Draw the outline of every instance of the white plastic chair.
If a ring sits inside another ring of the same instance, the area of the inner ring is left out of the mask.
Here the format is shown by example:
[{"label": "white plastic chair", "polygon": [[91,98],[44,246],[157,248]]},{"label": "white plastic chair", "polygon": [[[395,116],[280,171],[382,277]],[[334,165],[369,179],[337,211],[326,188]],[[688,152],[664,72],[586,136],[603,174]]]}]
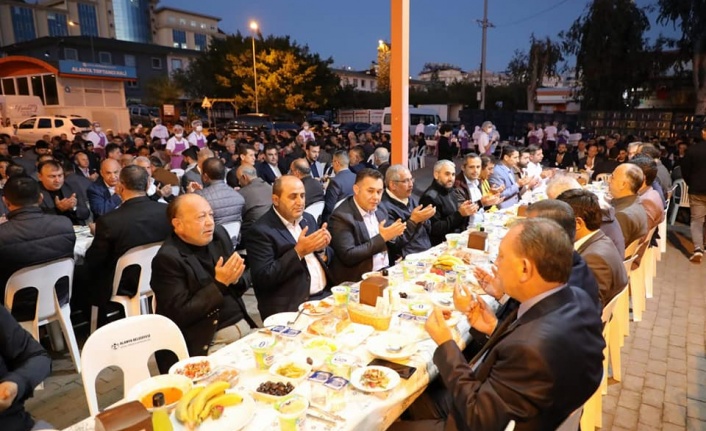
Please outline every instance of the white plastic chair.
[{"label": "white plastic chair", "polygon": [[177,185],[173,185],[171,186],[172,190],[172,195],[177,196],[179,195],[181,190],[180,186]]},{"label": "white plastic chair", "polygon": [[[151,274],[152,270],[151,263],[161,246],[163,242],[156,242],[132,248],[123,254],[117,261],[112,287],[113,291],[110,301],[120,304],[123,308],[127,317],[140,315],[140,302],[154,295],[150,285]],[[140,267],[140,274],[136,294],[132,297],[124,295],[118,295],[118,291],[123,272],[128,266],[137,265]],[[91,313],[91,333],[95,332],[97,325],[99,307],[93,305]],[[147,309],[145,306],[145,315]]]},{"label": "white plastic chair", "polygon": [[637,255],[640,263],[637,269],[630,271],[629,275],[630,283],[630,292],[633,314],[633,321],[641,321],[642,314],[646,307],[646,293],[648,289],[648,283],[652,283],[652,271],[648,262],[649,258],[646,252],[649,247],[649,242],[656,228],[654,226],[642,240]]},{"label": "white plastic chair", "polygon": [[339,202],[338,200],[334,206],[334,210],[340,206],[347,198],[346,196],[345,198],[339,200]]},{"label": "white plastic chair", "polygon": [[[673,206],[674,208],[670,217],[670,225],[674,225],[680,207],[681,208],[689,208],[690,206],[689,202],[688,189],[687,185],[683,179],[679,179],[675,181],[673,189],[674,190],[673,197]],[[679,190],[679,193],[676,191]]]},{"label": "white plastic chair", "polygon": [[418,151],[418,156],[417,154],[419,168],[425,168],[426,151],[426,147],[423,147],[422,149]]},{"label": "white plastic chair", "polygon": [[575,431],[579,429],[579,425],[581,416],[582,416],[583,406],[582,406],[570,414],[559,426],[555,431]]},{"label": "white plastic chair", "polygon": [[408,162],[410,172],[411,171],[417,170],[419,166],[418,153],[418,147],[414,147],[411,151],[409,155]]},{"label": "white plastic chair", "polygon": [[609,182],[612,176],[612,174],[608,173],[601,173],[596,176],[596,181],[599,182]]},{"label": "white plastic chair", "polygon": [[178,168],[174,168],[176,169],[171,169],[170,173],[171,172],[174,173],[178,178],[180,182],[181,180],[185,173],[185,170]]},{"label": "white plastic chair", "polygon": [[113,322],[100,328],[88,338],[83,348],[81,358],[84,364],[81,376],[91,417],[99,413],[95,382],[98,375],[105,367],[114,366],[121,368],[124,380],[124,392],[127,393],[134,385],[150,377],[148,361],[152,354],[159,350],[172,350],[181,361],[189,356],[186,343],[180,330],[175,323],[168,318],[160,315],[151,314],[129,317]]},{"label": "white plastic chair", "polygon": [[[74,260],[70,258],[65,258],[21,269],[12,274],[6,285],[5,292],[5,307],[11,311],[16,293],[26,288],[36,288],[38,292],[34,321],[18,322],[25,329],[39,342],[39,327],[53,321],[58,320],[67,343],[69,351],[77,371],[81,373],[81,365],[79,351],[70,317],[71,311],[69,302],[71,296],[74,267]],[[69,295],[66,304],[60,305],[55,289],[56,282],[63,277],[68,277]]]},{"label": "white plastic chair", "polygon": [[374,164],[374,154],[371,154],[367,160],[367,163],[372,164]]},{"label": "white plastic chair", "polygon": [[514,420],[510,420],[510,421],[504,430],[505,431],[514,431],[515,427],[516,424]]},{"label": "white plastic chair", "polygon": [[233,242],[234,247],[237,243],[242,223],[241,221],[233,221],[235,222],[223,223],[222,225],[226,230],[230,236]]},{"label": "white plastic chair", "polygon": [[325,205],[325,201],[320,201],[318,202],[314,202],[304,209],[304,211],[313,216],[317,223],[323,211]]}]

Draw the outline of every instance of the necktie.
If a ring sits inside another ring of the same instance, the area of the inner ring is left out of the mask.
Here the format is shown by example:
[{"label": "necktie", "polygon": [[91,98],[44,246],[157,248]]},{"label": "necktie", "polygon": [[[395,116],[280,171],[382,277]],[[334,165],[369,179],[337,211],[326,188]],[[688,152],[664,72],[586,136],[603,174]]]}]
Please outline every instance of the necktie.
[{"label": "necktie", "polygon": [[498,326],[493,333],[490,338],[476,355],[472,359],[469,364],[473,367],[478,361],[480,361],[483,357],[491,348],[495,346],[503,334],[508,331],[512,324],[516,321],[517,313],[517,309],[515,309],[507,318],[500,322]]}]

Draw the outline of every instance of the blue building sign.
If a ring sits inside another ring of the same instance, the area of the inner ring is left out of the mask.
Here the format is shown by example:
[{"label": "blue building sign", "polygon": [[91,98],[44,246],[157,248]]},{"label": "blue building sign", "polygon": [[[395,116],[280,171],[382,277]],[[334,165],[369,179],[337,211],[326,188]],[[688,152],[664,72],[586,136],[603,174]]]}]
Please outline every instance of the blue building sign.
[{"label": "blue building sign", "polygon": [[71,60],[59,60],[59,69],[60,73],[96,77],[114,78],[123,79],[137,79],[136,68],[125,66],[100,64],[94,63],[88,63]]}]

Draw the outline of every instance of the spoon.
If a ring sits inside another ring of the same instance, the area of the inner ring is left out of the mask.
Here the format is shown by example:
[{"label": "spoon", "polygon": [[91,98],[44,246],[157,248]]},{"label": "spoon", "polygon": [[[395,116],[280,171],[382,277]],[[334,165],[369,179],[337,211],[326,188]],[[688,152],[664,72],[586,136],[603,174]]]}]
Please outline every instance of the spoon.
[{"label": "spoon", "polygon": [[297,321],[303,312],[304,310],[303,306],[298,312],[294,320],[292,321],[288,321],[287,324],[289,326],[294,325]]}]

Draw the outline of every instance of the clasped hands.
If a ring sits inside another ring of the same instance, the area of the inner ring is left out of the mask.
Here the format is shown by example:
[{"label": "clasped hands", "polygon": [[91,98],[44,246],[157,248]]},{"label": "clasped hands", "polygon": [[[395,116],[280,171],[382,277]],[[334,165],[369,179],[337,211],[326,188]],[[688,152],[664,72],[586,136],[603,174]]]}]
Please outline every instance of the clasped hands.
[{"label": "clasped hands", "polygon": [[308,235],[309,226],[305,226],[302,230],[297,240],[297,243],[294,248],[300,258],[303,258],[310,253],[322,250],[330,244],[331,236],[327,228],[327,223],[324,223],[319,229]]}]

